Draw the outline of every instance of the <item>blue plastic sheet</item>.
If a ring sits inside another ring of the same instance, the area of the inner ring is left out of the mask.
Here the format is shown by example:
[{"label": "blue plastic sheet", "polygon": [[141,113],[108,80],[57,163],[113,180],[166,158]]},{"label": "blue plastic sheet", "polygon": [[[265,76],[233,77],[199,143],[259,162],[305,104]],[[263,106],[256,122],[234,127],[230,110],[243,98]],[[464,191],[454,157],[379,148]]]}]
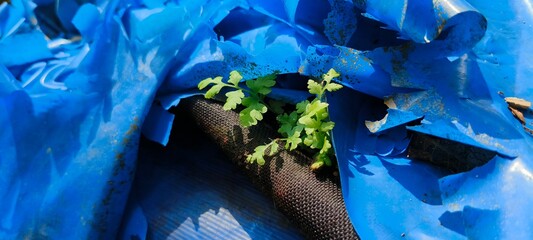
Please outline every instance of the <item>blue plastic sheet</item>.
[{"label": "blue plastic sheet", "polygon": [[[126,0],[81,2],[68,0],[44,1],[13,0],[0,4],[0,122],[3,127],[0,140],[0,238],[114,238],[122,221],[143,224],[142,209],[125,207],[134,173],[140,132],[161,144],[167,143],[173,118],[166,110],[178,104],[182,98],[198,94],[196,84],[205,77],[227,76],[231,70],[239,70],[246,80],[276,72],[288,76],[274,91],[276,98],[296,102],[305,97],[305,78],[291,77],[297,74],[317,78],[332,67],[342,74],[338,80],[346,88],[329,96],[331,117],[337,124],[333,135],[347,210],[358,234],[364,239],[386,239],[404,237],[416,239],[511,238],[532,239],[533,217],[527,210],[533,203],[533,136],[526,130],[533,128],[531,108],[523,111],[524,124],[509,111],[505,96],[533,101],[532,67],[533,5],[527,1],[484,1],[478,0],[362,1],[312,0],[261,1],[249,0],[213,1],[130,1]],[[467,172],[453,174],[436,166],[408,158],[409,131],[443,138],[498,153],[486,164]]]},{"label": "blue plastic sheet", "polygon": [[[22,28],[5,40],[21,37],[14,45],[2,45],[0,52],[10,57],[1,63],[13,74],[3,74],[0,100],[3,111],[0,118],[6,131],[2,131],[0,196],[2,201],[1,229],[0,233],[1,239],[35,238],[111,238],[117,234],[134,172],[139,132],[156,90],[179,45],[178,41],[162,44],[163,39],[182,39],[184,30],[164,28],[153,34],[149,42],[127,40],[135,37],[122,31],[124,24],[138,20],[134,17],[122,22],[112,6],[100,15],[93,11],[86,15],[97,19],[85,19],[98,23],[93,33],[94,41],[79,43],[67,40],[65,45],[55,49],[56,54],[42,55],[42,49],[50,50],[52,41],[32,41],[27,36],[42,35],[38,28]],[[162,15],[153,14],[153,18],[166,18]],[[170,7],[167,11],[178,11]],[[135,35],[145,32],[138,30]]]}]

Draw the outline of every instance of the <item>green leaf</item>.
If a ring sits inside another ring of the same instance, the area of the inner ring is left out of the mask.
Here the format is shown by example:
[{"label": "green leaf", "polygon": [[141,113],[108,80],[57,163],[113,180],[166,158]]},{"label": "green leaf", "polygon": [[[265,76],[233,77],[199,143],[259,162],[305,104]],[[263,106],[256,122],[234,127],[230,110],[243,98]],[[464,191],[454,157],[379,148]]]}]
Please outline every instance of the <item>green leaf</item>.
[{"label": "green leaf", "polygon": [[274,74],[270,74],[262,77],[259,77],[257,80],[258,83],[265,87],[273,87],[276,83],[276,75]]},{"label": "green leaf", "polygon": [[201,90],[211,84],[215,84],[205,93],[205,98],[209,99],[213,98],[216,94],[218,94],[223,87],[224,85],[222,82],[222,76],[221,78],[220,76],[213,79],[212,78],[208,78],[201,81],[198,85],[199,90]]},{"label": "green leaf", "polygon": [[307,106],[305,113],[307,115],[315,115],[320,116],[324,113],[327,112],[327,108],[329,105],[330,104],[320,101],[318,98],[314,100]]},{"label": "green leaf", "polygon": [[249,154],[251,155],[247,155],[246,160],[247,162],[251,164],[252,163],[256,160],[253,156],[253,154]]},{"label": "green leaf", "polygon": [[300,118],[299,117],[298,123],[302,124],[306,127],[308,128],[319,129],[322,123],[313,118],[309,115],[305,115]]},{"label": "green leaf", "polygon": [[217,76],[219,77],[215,77],[213,80],[214,83],[217,84],[223,85],[222,79],[224,78],[221,76]]},{"label": "green leaf", "polygon": [[[212,98],[219,93],[223,87],[235,88],[225,94],[227,99],[224,105],[224,110],[234,110],[240,103],[245,107],[239,114],[241,125],[248,127],[256,124],[263,119],[263,115],[269,109],[275,112],[280,126],[278,130],[285,138],[277,139],[266,145],[257,146],[252,154],[247,156],[247,162],[256,162],[262,166],[265,162],[265,156],[272,156],[278,152],[280,147],[278,141],[285,141],[285,149],[293,150],[303,143],[311,149],[317,149],[318,153],[315,156],[315,161],[310,168],[317,169],[324,165],[331,165],[331,160],[328,155],[332,153],[332,146],[329,132],[335,127],[335,123],[329,120],[328,108],[329,104],[323,101],[325,91],[336,91],[342,88],[341,84],[331,82],[333,78],[341,75],[331,68],[323,77],[322,81],[308,80],[308,86],[309,92],[316,95],[315,99],[311,101],[306,100],[296,104],[296,110],[288,114],[284,113],[284,107],[282,102],[270,100],[268,109],[264,102],[265,97],[269,94],[276,83],[274,74],[246,81],[247,90],[238,86],[243,76],[237,71],[231,71],[227,84],[222,82],[223,78],[219,76],[215,78],[207,78],[199,82],[198,86],[200,90],[207,88],[212,85],[205,94],[205,98]],[[248,97],[243,93],[249,92]]]},{"label": "green leaf", "polygon": [[261,146],[257,146],[254,150],[254,154],[253,152],[252,154],[247,156],[247,161],[250,163],[256,162],[260,165],[264,165],[265,161],[264,157],[265,155],[266,145],[259,145]]},{"label": "green leaf", "polygon": [[302,101],[296,104],[296,107],[297,113],[302,113],[306,111],[307,105],[308,105],[311,103],[307,100],[303,101]]},{"label": "green leaf", "polygon": [[326,154],[332,147],[331,143],[330,143],[329,139],[325,138],[324,137],[324,141],[322,147],[320,151],[320,154]]},{"label": "green leaf", "polygon": [[236,87],[237,87],[239,83],[242,79],[243,78],[241,74],[238,71],[234,70],[230,72],[230,74],[229,78],[228,83],[230,83]]},{"label": "green leaf", "polygon": [[216,85],[212,86],[207,92],[206,91],[205,98],[210,99],[212,98],[219,93],[223,86],[224,85]]},{"label": "green leaf", "polygon": [[306,125],[309,125],[313,123],[313,119],[309,115],[305,115],[301,117],[300,117],[298,121],[298,123],[308,126]]},{"label": "green leaf", "polygon": [[312,171],[315,171],[319,169],[324,165],[324,161],[320,160],[316,160],[311,166],[312,167],[310,167]]},{"label": "green leaf", "polygon": [[198,87],[199,90],[202,90],[203,89],[214,82],[212,78],[207,78],[199,82]]},{"label": "green leaf", "polygon": [[335,83],[328,83],[325,85],[325,89],[330,92],[336,91],[341,89],[343,86],[339,84]]},{"label": "green leaf", "polygon": [[330,158],[328,154],[326,153],[319,153],[316,157],[315,159],[320,159],[320,161],[325,162],[323,163],[327,166],[331,166],[331,162],[332,163]]},{"label": "green leaf", "polygon": [[279,115],[284,113],[284,109],[282,108],[286,105],[285,104],[284,102],[271,99],[270,99],[268,103],[269,103],[270,108],[275,114]]},{"label": "green leaf", "polygon": [[243,105],[252,109],[254,109],[262,113],[266,113],[268,109],[259,99],[252,97],[245,97],[242,101],[242,103]]},{"label": "green leaf", "polygon": [[330,157],[329,158],[328,154],[320,154],[324,156],[322,158],[326,166],[331,166],[332,164]]},{"label": "green leaf", "polygon": [[243,109],[239,114],[240,120],[241,125],[245,127],[249,127],[257,124],[257,119],[253,118],[250,113],[252,110],[253,109],[245,108],[247,109]]},{"label": "green leaf", "polygon": [[314,141],[314,139],[313,135],[307,135],[304,140],[303,142],[304,144],[305,145],[309,147],[311,147]]},{"label": "green leaf", "polygon": [[323,111],[322,111],[316,114],[316,118],[321,121],[328,118],[329,115],[327,111],[325,110]]},{"label": "green leaf", "polygon": [[319,96],[322,95],[323,91],[322,86],[321,84],[311,79],[307,81],[309,92],[309,93],[319,95]]},{"label": "green leaf", "polygon": [[301,125],[294,127],[286,140],[286,143],[285,148],[290,150],[291,151],[297,148],[297,147],[301,142],[302,144],[302,140],[300,137],[302,129],[303,131],[303,126],[299,126]]},{"label": "green leaf", "polygon": [[260,110],[254,109],[253,108],[250,112],[250,116],[255,119],[259,121],[263,119],[263,116]]},{"label": "green leaf", "polygon": [[306,134],[308,135],[312,135],[313,134],[317,131],[319,130],[319,129],[311,127],[307,127],[304,129]]},{"label": "green leaf", "polygon": [[278,116],[277,119],[280,124],[280,128],[277,131],[285,137],[287,137],[294,127],[297,125],[298,115],[294,110],[290,115],[286,114],[287,113]]},{"label": "green leaf", "polygon": [[330,121],[326,122],[323,122],[320,127],[320,131],[326,132],[330,131],[334,128],[335,124],[334,122]]},{"label": "green leaf", "polygon": [[269,155],[270,156],[272,156],[278,152],[279,145],[278,144],[276,141],[274,141],[270,144]]},{"label": "green leaf", "polygon": [[291,151],[297,148],[297,147],[302,141],[300,137],[293,136],[289,136],[291,137],[287,138],[286,146],[285,147],[289,149]]},{"label": "green leaf", "polygon": [[294,111],[289,114],[285,113],[281,115],[278,116],[277,119],[281,124],[289,123],[290,124],[295,124],[298,119],[298,114]]},{"label": "green leaf", "polygon": [[248,107],[254,104],[259,103],[260,100],[253,96],[245,96],[247,97],[243,98],[242,103],[244,106]]},{"label": "green leaf", "polygon": [[338,77],[341,75],[332,68],[327,72],[327,73],[323,75],[323,80],[327,82],[325,83],[330,83],[333,78]]},{"label": "green leaf", "polygon": [[320,168],[324,165],[329,166],[331,166],[331,160],[327,154],[322,154],[320,153],[315,156],[315,161],[311,166],[312,171],[317,170]]},{"label": "green leaf", "polygon": [[226,110],[226,111],[235,109],[237,106],[237,105],[242,103],[242,100],[245,96],[242,90],[234,90],[236,91],[232,91],[225,94],[227,98],[225,105],[224,103],[223,109]]},{"label": "green leaf", "polygon": [[247,107],[241,111],[239,115],[240,117],[240,121],[242,126],[247,127],[252,126],[257,124],[257,122],[263,119],[263,115],[262,114],[267,112],[267,107],[257,99],[252,97],[246,97],[242,100],[242,104]]},{"label": "green leaf", "polygon": [[324,132],[315,132],[312,136],[314,137],[313,142],[311,146],[309,146],[313,149],[320,149],[322,148],[324,143],[326,139],[326,136]]},{"label": "green leaf", "polygon": [[255,80],[250,80],[246,81],[246,84],[251,91],[254,92],[264,95],[268,95],[271,91],[271,87],[275,85],[276,83],[275,78],[277,77],[274,75],[268,75],[263,77],[258,78]]}]

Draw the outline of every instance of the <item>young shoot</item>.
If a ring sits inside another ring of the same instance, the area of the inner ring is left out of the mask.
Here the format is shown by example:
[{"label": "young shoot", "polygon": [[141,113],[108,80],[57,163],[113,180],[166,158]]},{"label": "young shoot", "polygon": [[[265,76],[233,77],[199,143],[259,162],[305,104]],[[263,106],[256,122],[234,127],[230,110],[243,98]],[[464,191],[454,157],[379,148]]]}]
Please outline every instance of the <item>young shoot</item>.
[{"label": "young shoot", "polygon": [[223,107],[224,110],[235,110],[240,104],[244,107],[239,113],[240,122],[242,126],[247,127],[255,125],[263,119],[263,115],[270,109],[275,109],[278,114],[276,118],[279,124],[278,132],[282,137],[274,139],[268,144],[257,146],[252,154],[247,156],[247,160],[250,164],[255,162],[262,166],[265,162],[265,156],[273,156],[278,152],[280,145],[290,151],[304,146],[316,151],[311,169],[316,170],[324,165],[331,166],[331,157],[333,153],[331,138],[331,131],[336,124],[329,119],[328,106],[325,96],[326,92],[332,92],[341,89],[342,85],[332,82],[333,79],[340,76],[334,69],[330,69],[327,73],[323,75],[321,81],[309,80],[307,84],[308,92],[316,96],[312,101],[306,100],[300,102],[295,106],[295,110],[287,114],[275,103],[266,103],[265,99],[275,84],[276,75],[270,75],[251,80],[245,80],[246,89],[239,84],[243,77],[236,71],[232,71],[227,82],[223,82],[221,77],[203,79],[198,85],[198,89],[202,90],[211,85],[205,94],[205,98],[209,99],[215,97],[224,87],[234,89],[226,93],[226,101]]}]

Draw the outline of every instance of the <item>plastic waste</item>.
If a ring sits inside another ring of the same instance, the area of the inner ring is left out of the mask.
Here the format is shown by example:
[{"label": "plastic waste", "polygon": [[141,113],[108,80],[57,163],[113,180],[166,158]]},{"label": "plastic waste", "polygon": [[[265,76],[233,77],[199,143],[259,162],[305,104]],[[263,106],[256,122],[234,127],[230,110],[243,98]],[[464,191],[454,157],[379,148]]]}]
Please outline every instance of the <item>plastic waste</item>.
[{"label": "plastic waste", "polygon": [[[354,227],[361,238],[386,239],[404,237],[419,239],[510,238],[533,239],[533,217],[527,211],[533,200],[532,145],[533,111],[527,103],[533,101],[533,85],[529,78],[533,70],[531,63],[533,8],[527,1],[484,1],[476,0],[368,1],[302,0],[270,1],[241,0],[219,1],[98,0],[81,3],[69,0],[0,0],[0,125],[0,213],[0,238],[114,238],[122,221],[145,226],[141,208],[125,208],[133,179],[140,133],[164,145],[168,141],[173,118],[167,111],[185,97],[198,94],[197,83],[206,77],[227,76],[231,70],[238,70],[247,79],[277,72],[288,79],[275,89],[276,97],[295,102],[307,96],[298,80],[290,81],[291,76],[300,75],[317,78],[332,67],[342,74],[338,81],[345,86],[344,91],[329,95],[331,117],[336,123],[333,136],[346,206]],[[473,169],[458,173],[408,156],[413,133],[434,137],[493,152],[495,156]]]}]

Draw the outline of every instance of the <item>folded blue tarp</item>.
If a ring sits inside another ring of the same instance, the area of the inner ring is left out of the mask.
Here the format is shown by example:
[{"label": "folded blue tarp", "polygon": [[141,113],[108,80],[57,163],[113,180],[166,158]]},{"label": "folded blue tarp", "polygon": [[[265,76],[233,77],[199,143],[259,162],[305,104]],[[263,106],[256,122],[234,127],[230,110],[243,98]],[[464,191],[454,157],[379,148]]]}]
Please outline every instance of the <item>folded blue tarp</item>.
[{"label": "folded blue tarp", "polygon": [[[174,116],[166,111],[185,97],[197,94],[196,84],[206,77],[227,76],[231,70],[238,70],[247,79],[274,73],[296,73],[317,78],[332,67],[342,74],[338,80],[346,89],[328,96],[332,120],[337,123],[333,135],[347,209],[355,229],[362,238],[388,239],[404,236],[416,239],[435,238],[533,238],[533,216],[527,212],[533,201],[533,136],[533,116],[531,107],[522,110],[523,120],[518,120],[508,108],[505,96],[533,101],[532,65],[533,5],[528,2],[465,0],[373,1],[299,0],[273,1],[238,0],[222,1],[90,1],[83,4],[69,0],[45,1],[11,0],[0,5],[0,151],[0,238],[112,238],[116,236],[124,216],[139,216],[124,213],[134,174],[140,132],[152,140],[166,145]],[[469,171],[455,174],[436,166],[408,158],[406,152],[412,132],[438,137],[494,152],[496,156],[484,165]],[[294,102],[307,96],[295,82],[286,81],[275,89],[275,97]]]}]

